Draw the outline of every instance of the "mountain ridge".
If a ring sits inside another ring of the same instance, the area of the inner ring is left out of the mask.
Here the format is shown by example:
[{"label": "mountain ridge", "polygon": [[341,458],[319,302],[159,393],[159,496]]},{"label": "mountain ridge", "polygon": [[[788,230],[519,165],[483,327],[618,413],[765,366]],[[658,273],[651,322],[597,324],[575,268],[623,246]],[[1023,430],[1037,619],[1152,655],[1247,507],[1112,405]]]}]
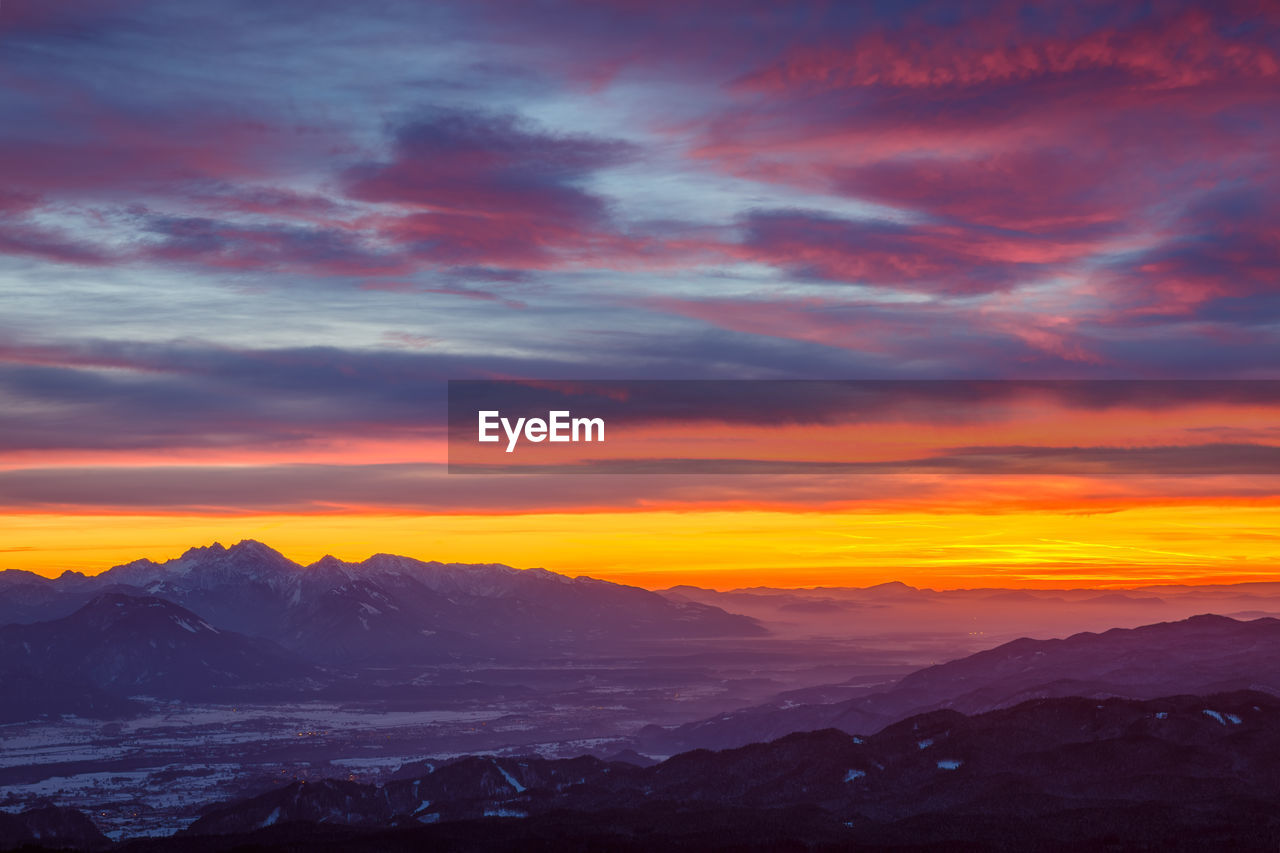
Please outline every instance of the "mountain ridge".
[{"label": "mountain ridge", "polygon": [[1268,617],[1247,621],[1206,613],[1187,619],[1097,632],[1079,632],[1066,638],[1038,640],[1026,637],[910,673],[885,690],[864,690],[860,696],[832,703],[768,703],[669,728],[647,726],[638,733],[634,747],[645,754],[671,754],[695,748],[729,748],[782,736],[790,732],[831,727],[848,732],[875,731],[909,715],[946,708],[977,714],[1031,699],[1067,696],[1146,698],[1163,695],[1249,689],[1280,695],[1280,620]]},{"label": "mountain ridge", "polygon": [[673,601],[647,590],[583,576],[573,578],[540,568],[518,569],[498,563],[474,564],[427,562],[384,552],[354,564],[328,555],[304,567],[257,540],[243,540],[228,547],[220,543],[190,548],[177,558],[161,562],[145,559],[119,565],[93,576],[69,575],[43,580],[0,573],[0,624],[42,622],[65,617],[103,593],[158,597],[192,611],[217,628],[276,642],[320,665],[431,663],[500,656],[548,656],[575,650],[621,650],[635,645],[701,637],[761,636],[767,632],[756,620],[701,603]]},{"label": "mountain ridge", "polygon": [[[646,768],[587,757],[555,760],[527,757],[469,756],[428,766],[421,775],[374,786],[333,780],[295,784],[248,799],[213,806],[173,841],[196,845],[202,838],[228,834],[239,844],[268,829],[277,834],[296,821],[384,832],[500,817],[528,819],[530,839],[540,837],[552,816],[568,814],[569,837],[599,823],[588,816],[648,817],[655,833],[675,814],[703,821],[707,813],[750,810],[771,815],[799,841],[824,840],[829,832],[845,843],[920,843],[940,831],[957,842],[975,834],[991,843],[993,827],[1003,824],[1005,832],[1062,845],[1097,845],[1121,830],[1143,833],[1146,843],[1174,836],[1186,826],[1231,837],[1243,813],[1276,831],[1280,769],[1270,759],[1280,748],[1280,699],[1254,691],[1205,696],[1183,695],[1147,700],[1064,698],[1030,700],[1011,708],[972,715],[946,710],[917,715],[868,736],[830,729],[796,733],[774,740],[721,751],[693,750]],[[1154,808],[1164,822],[1153,831],[1132,820],[1135,808]],[[811,820],[791,822],[789,809],[810,809]]]}]

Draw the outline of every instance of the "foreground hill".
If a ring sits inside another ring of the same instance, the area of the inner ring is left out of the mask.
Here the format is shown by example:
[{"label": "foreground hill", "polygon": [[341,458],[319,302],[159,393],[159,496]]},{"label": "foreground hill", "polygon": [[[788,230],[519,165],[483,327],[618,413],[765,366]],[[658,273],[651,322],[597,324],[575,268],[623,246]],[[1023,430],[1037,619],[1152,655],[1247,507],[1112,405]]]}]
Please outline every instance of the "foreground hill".
[{"label": "foreground hill", "polygon": [[1280,831],[1280,699],[1248,691],[1204,697],[1182,696],[1143,701],[1066,698],[1032,700],[1012,708],[971,716],[948,710],[919,715],[864,737],[827,729],[721,752],[693,751],[647,768],[589,758],[562,760],[468,757],[433,768],[423,776],[376,786],[334,781],[295,785],[207,810],[183,837],[167,842],[140,842],[129,849],[217,850],[250,843],[260,850],[305,846],[309,849],[517,849],[536,841],[547,849],[775,849],[784,845],[909,845],[1027,849],[1164,849],[1227,844],[1239,849],[1274,849]]},{"label": "foreground hill", "polygon": [[110,847],[110,842],[83,813],[70,808],[42,807],[15,813],[0,813],[0,850],[23,849],[40,849],[39,845],[54,849],[96,850]]},{"label": "foreground hill", "polygon": [[498,564],[445,564],[381,554],[356,564],[327,557],[305,568],[261,543],[248,540],[227,548],[219,544],[189,550],[179,558],[161,563],[139,560],[90,577],[70,572],[50,581],[24,572],[0,572],[0,623],[45,620],[64,616],[104,592],[161,598],[199,614],[211,627],[272,640],[322,664],[429,663],[477,657],[514,657],[622,649],[634,644],[712,636],[751,636],[765,633],[755,620],[695,602],[676,602],[642,589],[583,577],[571,578],[541,569],[520,570]]},{"label": "foreground hill", "polygon": [[912,673],[886,690],[831,704],[772,704],[744,709],[670,729],[648,727],[638,736],[637,749],[650,754],[670,754],[696,748],[725,748],[774,739],[792,732],[832,727],[848,732],[873,732],[913,714],[940,709],[974,713],[1012,706],[1028,699],[1065,696],[1147,698],[1184,693],[1207,693],[1248,689],[1280,694],[1280,620],[1269,618],[1245,621],[1205,614],[1181,621],[1046,640],[1019,639],[988,650]]}]

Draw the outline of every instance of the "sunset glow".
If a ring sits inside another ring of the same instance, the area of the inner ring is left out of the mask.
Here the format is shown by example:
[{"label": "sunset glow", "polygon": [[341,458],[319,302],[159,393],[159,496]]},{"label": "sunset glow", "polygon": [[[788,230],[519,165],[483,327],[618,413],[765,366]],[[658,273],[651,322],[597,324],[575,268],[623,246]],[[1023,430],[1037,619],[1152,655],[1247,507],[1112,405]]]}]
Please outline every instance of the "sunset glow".
[{"label": "sunset glow", "polygon": [[344,5],[200,8],[112,2],[2,4],[0,159],[0,567],[94,572],[140,557],[166,557],[214,540],[261,539],[300,561],[393,551],[428,559],[536,566],[647,585],[862,585],[897,579],[929,587],[1099,585],[1245,580],[1277,573],[1278,471],[1240,465],[1241,454],[1280,449],[1277,401],[1223,400],[1202,387],[1183,400],[1069,403],[1036,394],[953,413],[798,416],[785,400],[761,401],[762,420],[643,421],[602,446],[546,449],[536,462],[762,459],[798,463],[878,463],[1046,448],[1084,459],[1080,468],[1007,476],[917,470],[871,476],[842,474],[466,477],[446,474],[445,383],[453,379],[1259,380],[1278,377],[1280,50],[1265,14],[1245,4],[998,9],[986,6],[694,4],[668,16],[636,4],[390,4],[375,15]]},{"label": "sunset glow", "polygon": [[175,515],[15,515],[6,523],[12,541],[32,543],[27,549],[6,552],[9,565],[52,576],[68,568],[89,573],[140,557],[174,558],[194,542],[262,540],[299,562],[310,563],[329,553],[354,561],[381,551],[449,562],[503,562],[521,567],[532,565],[650,587],[687,583],[720,589],[767,584],[789,586],[865,586],[893,579],[932,588],[995,586],[1037,587],[1128,586],[1163,583],[1222,583],[1269,579],[1280,561],[1280,500],[1188,501],[1160,506],[1068,503],[1063,509],[907,511],[890,506],[792,512],[737,506],[724,510],[544,513],[513,515],[418,515],[374,514],[205,516]]}]

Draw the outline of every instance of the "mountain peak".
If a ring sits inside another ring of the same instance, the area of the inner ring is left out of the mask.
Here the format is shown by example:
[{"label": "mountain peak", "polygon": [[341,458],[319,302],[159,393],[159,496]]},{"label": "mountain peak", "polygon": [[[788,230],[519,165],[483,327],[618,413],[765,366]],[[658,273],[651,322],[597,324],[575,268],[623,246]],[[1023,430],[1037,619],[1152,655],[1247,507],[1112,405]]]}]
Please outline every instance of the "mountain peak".
[{"label": "mountain peak", "polygon": [[117,593],[104,593],[96,597],[67,619],[94,626],[97,630],[102,631],[127,622],[133,622],[140,619],[148,620],[152,627],[165,626],[171,623],[191,633],[207,632],[218,633],[205,620],[188,610],[165,599],[151,596],[133,596]]},{"label": "mountain peak", "polygon": [[184,551],[178,559],[183,560],[190,558],[204,557],[222,555],[227,550],[220,542],[216,541],[207,546],[193,546]]},{"label": "mountain peak", "polygon": [[1224,615],[1205,613],[1191,616],[1184,620],[1185,623],[1192,625],[1217,625],[1238,624],[1243,620],[1238,620]]},{"label": "mountain peak", "polygon": [[246,565],[250,564],[280,567],[297,567],[291,561],[278,551],[256,540],[246,539],[227,547],[216,541],[208,546],[190,548],[172,563],[189,566],[217,564]]},{"label": "mountain peak", "polygon": [[[244,539],[228,548],[226,553],[240,556],[277,558],[284,557],[281,553],[261,542],[250,539]],[[218,543],[213,543],[219,547]]]},{"label": "mountain peak", "polygon": [[179,561],[216,559],[223,557],[234,557],[242,559],[268,559],[272,560],[285,559],[281,553],[261,542],[251,539],[244,539],[228,547],[217,541],[205,546],[195,546],[187,549],[178,559]]},{"label": "mountain peak", "polygon": [[867,591],[892,591],[915,592],[920,590],[899,580],[894,580],[872,585],[863,589]]}]

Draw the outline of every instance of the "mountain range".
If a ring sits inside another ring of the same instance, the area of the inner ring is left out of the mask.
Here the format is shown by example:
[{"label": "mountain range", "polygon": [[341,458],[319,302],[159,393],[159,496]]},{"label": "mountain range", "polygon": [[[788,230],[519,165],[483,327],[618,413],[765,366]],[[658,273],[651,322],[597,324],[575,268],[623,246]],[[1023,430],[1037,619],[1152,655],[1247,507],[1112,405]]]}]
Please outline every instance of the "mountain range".
[{"label": "mountain range", "polygon": [[180,837],[138,849],[214,850],[249,844],[258,849],[415,849],[518,849],[518,839],[543,849],[794,849],[910,846],[928,849],[966,849],[966,844],[1023,849],[1185,849],[1187,844],[1255,849],[1280,839],[1280,700],[1266,694],[1245,691],[1204,697],[1180,696],[1148,700],[1061,698],[1029,700],[1012,708],[968,716],[952,709],[914,716],[869,736],[828,729],[720,752],[692,751],[647,768],[587,757],[561,760],[472,756],[429,767],[423,775],[378,786],[331,780],[288,785],[253,798],[212,807]]},{"label": "mountain range", "polygon": [[640,732],[635,746],[641,753],[667,755],[695,748],[723,749],[780,737],[791,732],[833,728],[852,733],[873,732],[913,714],[942,709],[976,713],[1012,706],[1028,699],[1065,696],[1149,698],[1180,693],[1208,693],[1245,689],[1280,694],[1280,620],[1269,618],[1245,621],[1210,614],[1184,620],[1099,633],[1083,632],[1064,639],[1018,639],[995,648],[914,672],[885,690],[861,689],[863,695],[833,703],[776,702],[726,713],[673,728],[648,727]]},{"label": "mountain range", "polygon": [[103,592],[155,596],[191,610],[217,628],[270,639],[319,663],[374,663],[440,661],[467,655],[519,654],[542,655],[589,645],[597,649],[640,641],[708,636],[747,636],[765,633],[754,620],[695,602],[678,602],[639,588],[583,577],[572,578],[542,569],[518,569],[496,564],[444,564],[379,553],[357,564],[327,556],[305,568],[258,541],[246,540],[227,548],[218,543],[188,550],[181,557],[161,563],[141,559],[91,576],[68,572],[53,580],[22,572],[0,572],[0,623],[41,621],[67,615]]},{"label": "mountain range", "polygon": [[48,714],[119,715],[126,696],[143,695],[169,699],[235,699],[234,690],[252,687],[276,692],[312,688],[338,671],[377,666],[561,659],[630,651],[697,637],[747,637],[767,633],[755,620],[700,603],[674,601],[643,589],[582,577],[572,578],[541,569],[520,570],[498,564],[445,564],[381,554],[355,564],[328,556],[304,568],[259,542],[245,540],[228,548],[216,543],[162,563],[140,560],[90,576],[68,572],[53,580],[23,572],[0,572],[0,636],[0,674],[31,689],[0,698],[0,719],[13,720]]}]

